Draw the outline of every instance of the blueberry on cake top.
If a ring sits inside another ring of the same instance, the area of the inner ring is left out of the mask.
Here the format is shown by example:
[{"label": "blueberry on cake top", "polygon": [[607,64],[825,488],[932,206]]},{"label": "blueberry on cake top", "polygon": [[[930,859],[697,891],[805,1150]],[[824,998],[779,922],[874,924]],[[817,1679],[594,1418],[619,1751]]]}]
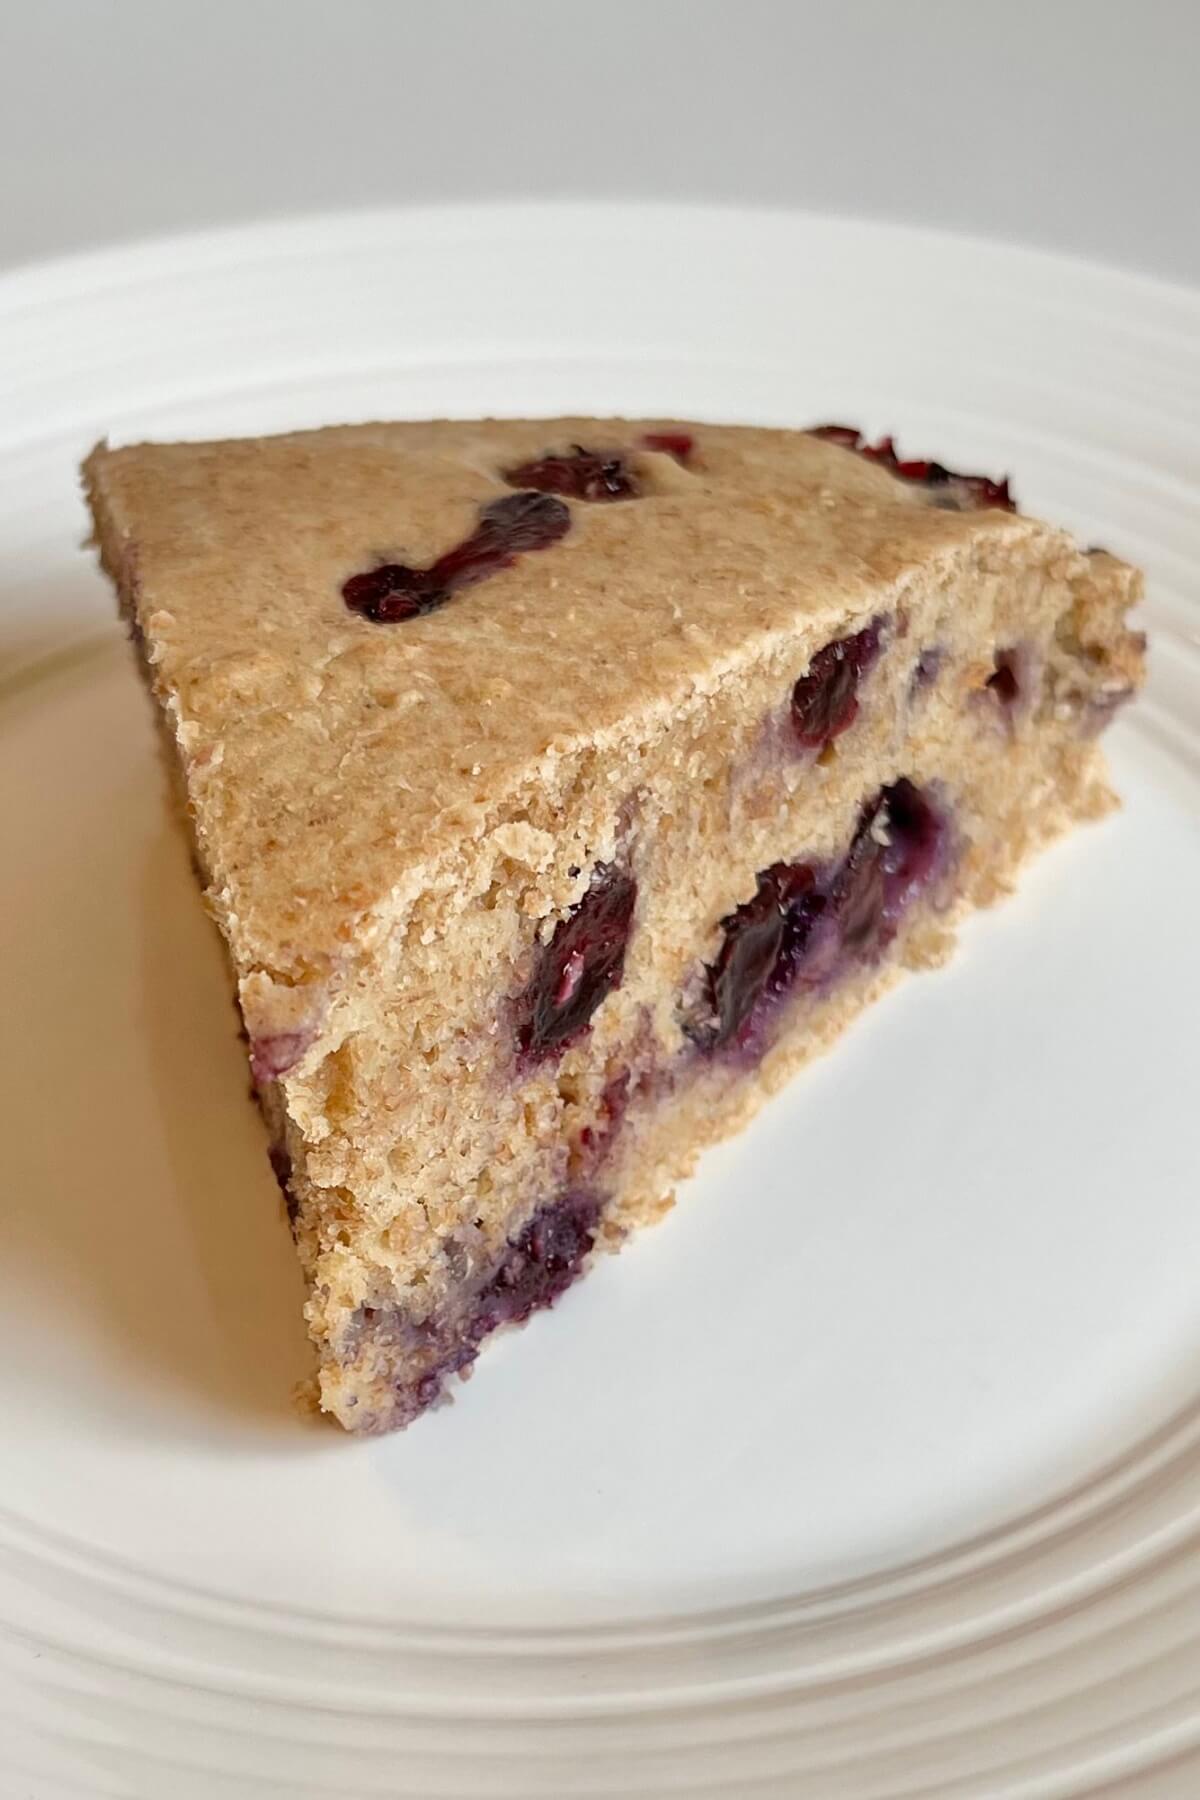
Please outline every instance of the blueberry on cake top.
[{"label": "blueberry on cake top", "polygon": [[703,1145],[727,1134],[896,976],[947,954],[955,915],[1003,893],[1026,855],[1112,801],[1096,736],[1141,680],[1142,641],[1124,622],[1139,585],[1135,570],[1017,511],[1006,483],[910,459],[841,425],[794,432],[661,421],[561,420],[375,424],[240,441],[97,448],[84,469],[103,562],[116,585],[176,767],[210,907],[228,944],[256,1084],[307,1281],[322,1405],[351,1430],[405,1425],[470,1368],[486,1335],[554,1301],[598,1250],[662,1211]]}]

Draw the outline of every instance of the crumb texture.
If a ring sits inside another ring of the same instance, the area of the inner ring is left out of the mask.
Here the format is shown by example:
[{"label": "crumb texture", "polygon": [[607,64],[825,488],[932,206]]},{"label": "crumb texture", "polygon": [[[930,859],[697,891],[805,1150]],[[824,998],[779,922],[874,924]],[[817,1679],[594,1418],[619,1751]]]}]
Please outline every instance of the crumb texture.
[{"label": "crumb texture", "polygon": [[209,904],[229,946],[256,1084],[310,1293],[323,1405],[353,1430],[401,1425],[438,1400],[490,1332],[556,1300],[594,1253],[661,1212],[701,1146],[727,1134],[899,974],[946,956],[957,916],[1000,895],[1039,845],[1112,803],[1096,737],[1141,682],[1143,642],[1125,621],[1139,590],[1135,570],[1015,511],[1007,484],[900,457],[843,426],[806,434],[649,419],[363,425],[261,440],[96,450],[85,470],[97,531],[179,774]]}]

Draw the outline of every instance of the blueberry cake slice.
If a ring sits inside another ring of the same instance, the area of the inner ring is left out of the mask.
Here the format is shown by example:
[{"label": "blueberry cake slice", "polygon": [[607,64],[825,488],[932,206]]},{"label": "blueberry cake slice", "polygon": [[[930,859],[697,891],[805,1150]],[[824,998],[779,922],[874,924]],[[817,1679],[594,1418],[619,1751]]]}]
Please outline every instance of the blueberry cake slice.
[{"label": "blueberry cake slice", "polygon": [[793,432],[646,420],[370,424],[258,440],[96,449],[85,472],[103,563],[115,581],[180,780],[208,900],[227,942],[272,1154],[307,1277],[322,1406],[356,1431],[402,1426],[439,1398],[492,1331],[554,1301],[598,1250],[660,1213],[702,1146],[729,1133],[898,974],[944,957],[956,914],[1002,894],[1026,855],[1112,803],[1096,736],[1142,679],[1142,640],[1124,622],[1139,585],[1132,568],[1018,512],[1005,484],[915,461],[840,425]]}]

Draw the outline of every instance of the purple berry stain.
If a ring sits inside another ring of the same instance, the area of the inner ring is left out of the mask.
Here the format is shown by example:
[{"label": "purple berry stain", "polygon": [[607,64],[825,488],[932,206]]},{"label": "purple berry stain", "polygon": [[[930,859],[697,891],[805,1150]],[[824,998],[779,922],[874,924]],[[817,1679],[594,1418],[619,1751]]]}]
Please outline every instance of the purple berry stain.
[{"label": "purple berry stain", "polygon": [[[513,486],[592,503],[638,498],[644,490],[625,452],[617,449],[595,450],[576,443],[566,452],[550,451],[503,471],[503,480]],[[671,456],[682,466],[688,465],[696,445],[691,434],[680,432],[650,432],[637,439],[637,448]]]},{"label": "purple berry stain", "polygon": [[814,656],[808,670],[794,685],[791,702],[791,719],[795,738],[802,747],[821,749],[851,726],[858,714],[858,687],[863,676],[871,667],[879,654],[882,623],[878,618],[856,634],[827,644]]},{"label": "purple berry stain", "polygon": [[579,1147],[591,1166],[601,1160],[612,1140],[620,1129],[630,1097],[630,1070],[624,1069],[608,1082],[600,1095],[595,1126],[586,1126],[580,1132]]},{"label": "purple berry stain", "polygon": [[943,658],[943,652],[939,646],[931,646],[921,652],[914,666],[910,687],[913,695],[926,691],[935,684],[940,674]]},{"label": "purple berry stain", "polygon": [[523,1322],[536,1309],[551,1306],[574,1280],[593,1245],[599,1209],[599,1199],[586,1193],[569,1193],[541,1207],[518,1233],[510,1238],[497,1268],[479,1295],[468,1335],[474,1344],[502,1324]]},{"label": "purple berry stain", "polygon": [[549,547],[566,535],[571,523],[569,510],[560,500],[539,492],[519,492],[491,501],[481,509],[476,529],[462,542],[442,555],[427,570],[390,562],[347,579],[341,591],[347,607],[377,624],[408,620],[440,609],[457,593],[514,564],[520,554]]},{"label": "purple berry stain", "polygon": [[299,1205],[290,1185],[293,1171],[291,1158],[285,1146],[279,1143],[272,1143],[268,1153],[272,1170],[284,1200],[289,1224],[294,1230],[298,1219]]},{"label": "purple berry stain", "polygon": [[903,779],[884,789],[863,809],[851,846],[833,883],[832,900],[844,949],[857,956],[872,954],[887,946],[911,898],[933,871],[944,832],[940,818],[925,794],[909,780]]},{"label": "purple berry stain", "polygon": [[686,466],[692,458],[695,448],[695,441],[692,434],[684,432],[651,432],[643,435],[639,441],[642,448],[654,452],[670,455],[682,466]]},{"label": "purple berry stain", "polygon": [[249,1042],[251,1070],[254,1081],[262,1087],[286,1074],[298,1064],[314,1040],[315,1031],[310,1028],[288,1032],[282,1032],[251,1038]]},{"label": "purple berry stain", "polygon": [[787,968],[790,958],[784,953],[790,937],[792,952],[797,947],[795,929],[789,930],[794,910],[797,923],[805,916],[805,901],[810,912],[816,873],[806,864],[776,864],[759,875],[756,895],[721,922],[725,937],[717,959],[710,972],[710,992],[716,1017],[715,1043],[724,1044],[736,1038],[769,985]]},{"label": "purple berry stain", "polygon": [[1015,647],[996,651],[994,659],[994,670],[985,683],[986,687],[1007,711],[1011,712],[1016,706],[1022,695],[1021,653]]},{"label": "purple berry stain", "polygon": [[688,1033],[704,1051],[750,1043],[767,1008],[799,983],[819,988],[879,955],[894,936],[908,904],[935,873],[945,835],[944,821],[929,796],[906,778],[884,788],[863,807],[849,848],[838,863],[821,868],[804,861],[776,864],[759,874],[756,895],[722,921],[723,943],[707,974],[707,998],[703,1016],[686,1024]]},{"label": "purple berry stain", "polygon": [[854,427],[832,424],[810,428],[809,435],[852,451],[884,468],[897,477],[930,489],[935,503],[956,510],[991,508],[1014,512],[1018,509],[1006,478],[998,481],[986,476],[959,473],[932,459],[901,459],[897,454],[893,438],[889,434],[873,446]]},{"label": "purple berry stain", "polygon": [[585,895],[542,947],[533,977],[518,1002],[518,1042],[523,1053],[536,1059],[563,1048],[585,1030],[598,1006],[620,983],[637,894],[636,882],[630,875],[610,865],[599,865]]},{"label": "purple berry stain", "polygon": [[535,1311],[553,1306],[580,1273],[594,1244],[602,1206],[601,1197],[582,1188],[570,1188],[543,1205],[501,1247],[499,1254],[461,1310],[409,1325],[399,1313],[369,1305],[359,1308],[358,1319],[362,1328],[387,1338],[398,1338],[410,1353],[424,1354],[424,1366],[415,1379],[396,1383],[397,1410],[380,1425],[406,1424],[442,1398],[448,1378],[470,1371],[484,1339],[501,1326],[521,1324]]},{"label": "purple berry stain", "polygon": [[503,479],[513,486],[590,502],[606,502],[638,497],[641,489],[623,454],[618,451],[595,451],[575,444],[567,453],[548,452],[537,458],[505,470]]}]

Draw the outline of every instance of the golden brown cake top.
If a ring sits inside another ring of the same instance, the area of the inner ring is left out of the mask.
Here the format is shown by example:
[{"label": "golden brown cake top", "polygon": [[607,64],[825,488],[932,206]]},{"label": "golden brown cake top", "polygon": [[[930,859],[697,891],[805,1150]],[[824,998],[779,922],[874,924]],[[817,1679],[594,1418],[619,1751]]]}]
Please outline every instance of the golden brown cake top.
[{"label": "golden brown cake top", "polygon": [[[555,420],[373,424],[228,442],[98,447],[85,470],[104,560],[135,618],[183,756],[200,839],[228,915],[241,921],[244,952],[277,969],[333,954],[358,916],[384,899],[404,873],[478,830],[546,754],[563,753],[621,728],[640,730],[735,675],[741,662],[798,631],[809,651],[865,623],[912,581],[980,538],[1008,546],[1048,529],[999,509],[945,510],[940,493],[808,433],[659,421]],[[553,451],[569,460],[565,481],[614,497],[540,496],[530,515],[547,542],[469,586],[450,552],[467,540],[514,527],[514,497],[556,477],[528,466]],[[367,612],[346,604],[345,583],[384,566],[400,569],[398,599],[383,576],[350,589]],[[382,624],[366,614],[383,609],[433,607]],[[575,446],[599,454],[581,473]]]}]

